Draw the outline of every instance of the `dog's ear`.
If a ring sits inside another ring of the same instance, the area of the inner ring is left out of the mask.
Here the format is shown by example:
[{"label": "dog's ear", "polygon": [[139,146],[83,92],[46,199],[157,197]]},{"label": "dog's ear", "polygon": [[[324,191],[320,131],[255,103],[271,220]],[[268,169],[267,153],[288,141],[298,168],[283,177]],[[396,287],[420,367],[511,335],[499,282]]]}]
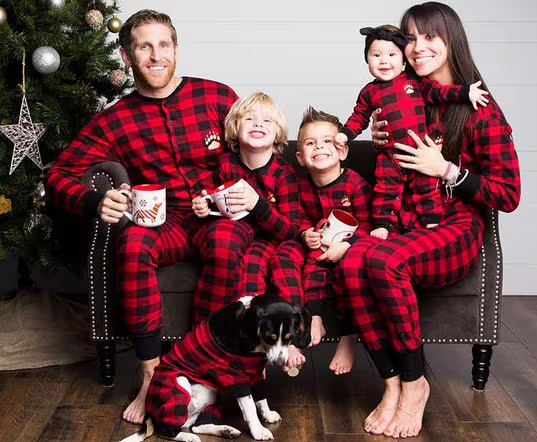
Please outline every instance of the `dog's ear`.
[{"label": "dog's ear", "polygon": [[304,348],[308,347],[311,342],[311,315],[309,311],[304,307],[300,305],[293,305],[293,309],[295,310],[295,335],[293,339],[293,343],[296,347],[300,348]]},{"label": "dog's ear", "polygon": [[250,351],[259,345],[260,341],[258,333],[260,320],[264,313],[264,308],[252,302],[249,308],[245,310],[239,318],[237,318],[240,327],[241,341],[245,351]]}]

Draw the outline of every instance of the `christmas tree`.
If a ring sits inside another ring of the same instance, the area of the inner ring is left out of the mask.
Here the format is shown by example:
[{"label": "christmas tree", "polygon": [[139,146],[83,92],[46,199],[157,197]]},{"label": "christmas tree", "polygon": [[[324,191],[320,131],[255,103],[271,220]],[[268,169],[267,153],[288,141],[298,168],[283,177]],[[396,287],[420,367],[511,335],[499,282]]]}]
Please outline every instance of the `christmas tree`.
[{"label": "christmas tree", "polygon": [[50,272],[66,265],[66,244],[54,234],[54,219],[45,206],[44,172],[41,167],[46,168],[69,143],[92,116],[132,86],[121,67],[117,51],[117,33],[121,27],[116,1],[68,0],[0,0],[0,262],[8,255],[19,258],[21,262],[30,267],[38,262]]}]

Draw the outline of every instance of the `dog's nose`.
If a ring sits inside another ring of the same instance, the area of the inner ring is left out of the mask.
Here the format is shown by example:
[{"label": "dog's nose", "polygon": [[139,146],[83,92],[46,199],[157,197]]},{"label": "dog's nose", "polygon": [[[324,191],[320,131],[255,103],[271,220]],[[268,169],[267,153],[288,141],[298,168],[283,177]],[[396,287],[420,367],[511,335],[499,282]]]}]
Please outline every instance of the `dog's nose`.
[{"label": "dog's nose", "polygon": [[273,365],[279,368],[281,368],[285,365],[286,361],[284,357],[279,357],[273,361]]}]

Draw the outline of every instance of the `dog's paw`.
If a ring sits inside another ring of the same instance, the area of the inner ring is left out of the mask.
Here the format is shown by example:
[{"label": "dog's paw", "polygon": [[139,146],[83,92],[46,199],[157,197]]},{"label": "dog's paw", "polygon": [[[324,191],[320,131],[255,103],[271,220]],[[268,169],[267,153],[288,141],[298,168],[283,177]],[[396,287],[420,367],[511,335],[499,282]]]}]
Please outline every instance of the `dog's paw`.
[{"label": "dog's paw", "polygon": [[267,412],[262,413],[262,420],[268,423],[275,423],[281,421],[282,419],[278,412],[271,410]]},{"label": "dog's paw", "polygon": [[183,432],[181,432],[173,439],[171,440],[182,442],[201,442],[201,439],[195,434]]},{"label": "dog's paw", "polygon": [[220,437],[231,439],[234,439],[239,437],[241,433],[239,430],[233,427],[226,425],[222,425],[222,427]]},{"label": "dog's paw", "polygon": [[252,436],[255,440],[273,440],[274,438],[270,430],[266,428],[261,425],[251,428],[250,427],[250,431]]}]

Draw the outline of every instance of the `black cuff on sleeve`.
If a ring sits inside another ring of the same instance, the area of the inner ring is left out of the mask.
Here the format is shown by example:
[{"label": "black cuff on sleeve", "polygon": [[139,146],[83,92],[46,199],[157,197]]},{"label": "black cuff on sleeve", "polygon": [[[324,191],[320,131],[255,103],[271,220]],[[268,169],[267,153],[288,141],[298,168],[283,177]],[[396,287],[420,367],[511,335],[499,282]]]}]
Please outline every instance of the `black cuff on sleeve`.
[{"label": "black cuff on sleeve", "polygon": [[400,376],[402,382],[410,382],[414,381],[418,379],[424,375],[424,362],[423,345],[417,349],[409,352],[397,353],[399,365],[401,372]]},{"label": "black cuff on sleeve", "polygon": [[[481,175],[474,174],[469,172],[468,175],[460,185],[454,187],[456,193],[463,197],[473,197],[479,192],[481,179]],[[464,176],[466,172],[462,171],[460,177]]]},{"label": "black cuff on sleeve", "polygon": [[462,85],[461,88],[461,101],[464,103],[470,103],[469,94],[470,90],[470,86],[468,85]]},{"label": "black cuff on sleeve", "polygon": [[374,351],[367,349],[368,352],[382,379],[388,379],[397,375],[401,372],[397,365],[396,356],[394,351],[388,348],[382,348]]},{"label": "black cuff on sleeve", "polygon": [[396,230],[394,225],[388,221],[386,220],[381,219],[379,220],[375,220],[373,223],[373,229],[380,228],[384,228],[388,230],[388,232],[392,232]]},{"label": "black cuff on sleeve", "polygon": [[98,207],[104,196],[104,194],[100,192],[94,191],[90,191],[85,194],[81,200],[82,211],[84,215],[91,216],[98,216]]},{"label": "black cuff on sleeve", "polygon": [[162,346],[161,341],[161,334],[159,330],[141,335],[136,335],[132,337],[135,352],[137,359],[144,361],[145,360],[150,360],[161,356],[161,350]]},{"label": "black cuff on sleeve", "polygon": [[346,135],[348,139],[348,142],[353,141],[356,136],[348,127],[344,126],[340,131],[342,133]]},{"label": "black cuff on sleeve", "polygon": [[252,395],[255,403],[263,399],[267,398],[270,386],[268,386],[266,381],[264,380],[257,382],[256,384],[251,387],[252,391]]},{"label": "black cuff on sleeve", "polygon": [[430,214],[426,215],[421,216],[421,223],[423,227],[424,227],[429,224],[437,224],[439,223],[441,219],[441,215],[439,214]]},{"label": "black cuff on sleeve", "polygon": [[249,384],[247,383],[239,383],[241,384],[236,384],[229,387],[228,389],[231,394],[236,398],[248,396],[252,394],[251,388]]},{"label": "black cuff on sleeve", "polygon": [[260,197],[258,201],[254,207],[252,211],[257,217],[262,218],[266,217],[270,211],[271,207],[269,203],[264,199]]}]

